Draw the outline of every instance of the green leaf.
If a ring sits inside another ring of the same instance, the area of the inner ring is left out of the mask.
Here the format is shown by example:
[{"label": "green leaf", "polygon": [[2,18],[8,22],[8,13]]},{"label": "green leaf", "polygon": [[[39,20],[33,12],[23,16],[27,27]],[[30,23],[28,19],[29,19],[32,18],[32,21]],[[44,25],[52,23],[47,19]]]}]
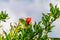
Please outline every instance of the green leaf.
[{"label": "green leaf", "polygon": [[47,25],[47,23],[45,19],[44,18],[43,16],[42,18],[42,22],[46,27]]},{"label": "green leaf", "polygon": [[50,7],[53,8],[53,4],[51,3],[50,2]]},{"label": "green leaf", "polygon": [[22,24],[26,24],[26,21],[24,19],[20,18],[19,20]]}]

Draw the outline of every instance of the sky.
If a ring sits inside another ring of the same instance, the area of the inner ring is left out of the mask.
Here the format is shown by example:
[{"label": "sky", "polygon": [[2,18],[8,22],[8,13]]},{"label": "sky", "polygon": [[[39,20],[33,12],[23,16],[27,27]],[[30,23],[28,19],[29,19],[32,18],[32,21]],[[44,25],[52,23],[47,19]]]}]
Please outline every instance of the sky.
[{"label": "sky", "polygon": [[[46,13],[49,12],[49,3],[53,3],[53,5],[56,5],[57,4],[60,9],[60,0],[0,0],[0,11],[3,11],[1,10],[5,11],[5,9],[8,14],[10,18],[10,19],[5,22],[0,23],[1,24],[4,26],[1,28],[0,29],[0,33],[2,33],[2,29],[3,29],[8,32],[10,27],[9,28],[10,25],[9,24],[10,22],[14,23],[14,22],[18,21],[19,18],[23,18],[30,17],[32,18],[32,22],[37,21],[37,22],[41,20],[42,14],[42,12]],[[58,19],[52,24],[56,26],[52,29],[52,32],[47,35],[50,37],[55,37],[60,38],[60,32],[59,34],[60,30],[60,26],[59,28],[60,23],[60,19]]]}]

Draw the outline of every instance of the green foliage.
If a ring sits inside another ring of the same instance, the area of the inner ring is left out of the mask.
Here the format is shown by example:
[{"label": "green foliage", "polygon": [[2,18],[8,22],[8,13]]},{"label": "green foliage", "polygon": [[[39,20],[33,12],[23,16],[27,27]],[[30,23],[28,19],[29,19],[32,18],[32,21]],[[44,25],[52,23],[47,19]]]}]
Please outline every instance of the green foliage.
[{"label": "green foliage", "polygon": [[8,14],[6,14],[6,12],[1,11],[0,14],[0,21],[5,21],[3,22],[7,21],[5,20],[8,16]]},{"label": "green foliage", "polygon": [[[0,14],[0,23],[1,21],[6,22],[6,19],[8,19],[8,14],[6,14],[6,11],[4,12],[5,11],[1,11]],[[0,29],[2,26],[3,25],[0,25]]]},{"label": "green foliage", "polygon": [[60,40],[60,38],[49,38],[52,40]]},{"label": "green foliage", "polygon": [[[51,32],[51,29],[56,26],[52,25],[51,25],[54,21],[60,17],[60,11],[58,7],[57,6],[56,4],[55,8],[50,2],[50,12],[46,14],[44,13],[42,13],[42,18],[40,22],[36,22],[32,25],[31,21],[28,25],[25,19],[21,18],[19,20],[17,24],[16,25],[12,25],[12,23],[10,23],[10,29],[9,33],[6,33],[3,29],[3,34],[5,35],[0,34],[1,36],[0,35],[0,40],[49,40],[48,35],[49,32]],[[5,19],[9,16],[6,14],[7,13],[2,11],[0,15],[0,20],[4,20],[5,22]],[[52,39],[50,40],[54,40],[56,39]],[[26,20],[29,21],[31,20]],[[42,25],[43,25],[43,26],[42,27]]]}]

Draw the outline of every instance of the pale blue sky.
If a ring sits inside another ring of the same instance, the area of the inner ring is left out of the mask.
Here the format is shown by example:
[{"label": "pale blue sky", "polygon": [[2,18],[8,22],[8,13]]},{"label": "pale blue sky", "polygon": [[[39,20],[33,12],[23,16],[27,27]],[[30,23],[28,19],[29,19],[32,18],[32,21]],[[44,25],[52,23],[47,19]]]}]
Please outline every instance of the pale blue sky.
[{"label": "pale blue sky", "polygon": [[[55,6],[57,4],[60,9],[60,0],[0,0],[0,12],[2,10],[6,10],[10,17],[9,21],[8,19],[6,23],[3,22],[2,24],[4,25],[3,27],[4,31],[5,29],[8,33],[9,29],[8,31],[9,27],[9,23],[11,22],[15,22],[19,20],[18,19],[22,17],[23,18],[27,17],[31,17],[32,19],[32,21],[40,21],[41,20],[42,12],[46,12],[45,13],[49,12],[49,3],[53,3]],[[49,33],[49,37],[60,37],[60,32],[59,34],[60,30],[60,26],[59,28],[60,22],[59,24],[60,20],[59,18],[58,20],[57,20],[52,24],[55,24],[56,27],[52,29],[52,31],[53,32]],[[1,28],[0,30],[2,31]]]}]

